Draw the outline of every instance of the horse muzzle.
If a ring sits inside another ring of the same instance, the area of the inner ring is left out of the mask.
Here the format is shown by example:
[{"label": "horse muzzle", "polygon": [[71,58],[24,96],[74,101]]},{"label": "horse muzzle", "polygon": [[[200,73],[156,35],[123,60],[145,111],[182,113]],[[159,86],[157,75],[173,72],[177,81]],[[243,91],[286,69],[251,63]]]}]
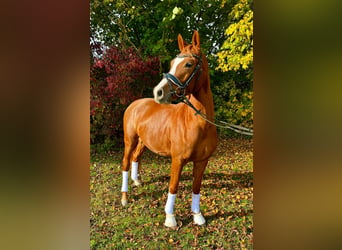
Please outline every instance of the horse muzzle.
[{"label": "horse muzzle", "polygon": [[170,104],[171,102],[171,90],[169,85],[166,79],[164,79],[166,78],[162,79],[160,83],[155,87],[153,91],[154,97],[155,102],[161,104]]}]

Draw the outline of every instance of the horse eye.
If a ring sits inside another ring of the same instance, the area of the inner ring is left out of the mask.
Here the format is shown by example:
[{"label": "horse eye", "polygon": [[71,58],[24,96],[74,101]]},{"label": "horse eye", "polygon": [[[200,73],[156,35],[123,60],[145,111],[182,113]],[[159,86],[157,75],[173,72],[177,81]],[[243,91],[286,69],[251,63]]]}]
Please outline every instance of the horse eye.
[{"label": "horse eye", "polygon": [[192,67],[192,63],[188,62],[185,64],[185,67],[189,68]]}]

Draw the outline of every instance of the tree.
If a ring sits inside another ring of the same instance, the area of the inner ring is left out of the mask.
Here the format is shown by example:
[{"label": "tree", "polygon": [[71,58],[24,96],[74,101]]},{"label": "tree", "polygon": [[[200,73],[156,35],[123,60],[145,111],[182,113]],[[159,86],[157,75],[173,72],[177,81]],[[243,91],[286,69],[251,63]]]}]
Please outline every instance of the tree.
[{"label": "tree", "polygon": [[216,69],[222,72],[228,72],[220,79],[224,79],[220,84],[215,86],[214,93],[217,93],[216,103],[218,108],[216,112],[218,117],[225,119],[235,124],[240,124],[249,127],[253,127],[253,12],[252,8],[253,0],[239,0],[232,9],[229,15],[233,22],[228,27],[225,32],[227,38],[217,54],[218,57]]},{"label": "tree", "polygon": [[197,1],[193,0],[189,1],[168,1],[152,0],[148,1],[132,0],[118,0],[114,1],[108,0],[104,1],[96,0],[91,0],[90,5],[91,33],[95,39],[103,41],[104,44],[109,45],[129,46],[137,49],[140,48],[143,55],[150,55],[159,56],[162,63],[162,72],[168,68],[170,60],[178,53],[177,40],[177,36],[180,32],[186,40],[191,40],[191,35],[194,30],[198,30],[202,34],[201,39],[201,45],[204,52],[208,54],[216,54],[224,39],[224,32],[229,22],[229,18],[228,13],[236,0],[223,3],[216,0]]},{"label": "tree", "polygon": [[[185,1],[151,0],[147,1],[133,0],[90,0],[91,68],[91,101],[92,143],[112,140],[122,134],[121,127],[123,111],[133,99],[152,95],[151,88],[161,79],[161,73],[169,70],[170,60],[178,53],[177,36],[180,32],[186,41],[190,41],[194,30],[198,30],[201,35],[201,44],[202,50],[207,56],[210,67],[211,81],[217,117],[229,122],[252,127],[252,59],[253,35],[252,24],[253,18],[252,1],[242,0],[209,0],[199,1],[195,0]],[[143,65],[152,60],[151,67],[134,66]],[[134,59],[126,57],[127,53],[134,54]],[[147,83],[145,77],[150,77]]]},{"label": "tree", "polygon": [[92,144],[97,143],[102,143],[113,142],[116,138],[120,138],[122,133],[122,117],[125,109],[132,101],[145,96],[151,95],[153,86],[158,79],[159,58],[150,56],[142,58],[136,53],[135,49],[131,48],[124,49],[114,46],[104,51],[102,58],[96,59],[91,68],[90,75],[90,88],[91,94],[90,107],[91,129],[91,140]]},{"label": "tree", "polygon": [[252,69],[253,57],[253,12],[251,8],[253,0],[240,0],[233,8],[229,15],[234,22],[230,25],[228,27],[225,32],[228,37],[224,42],[219,52],[217,53],[218,57],[218,62],[219,64],[217,68],[225,72],[226,71],[232,70],[236,71],[242,68],[243,70]]}]

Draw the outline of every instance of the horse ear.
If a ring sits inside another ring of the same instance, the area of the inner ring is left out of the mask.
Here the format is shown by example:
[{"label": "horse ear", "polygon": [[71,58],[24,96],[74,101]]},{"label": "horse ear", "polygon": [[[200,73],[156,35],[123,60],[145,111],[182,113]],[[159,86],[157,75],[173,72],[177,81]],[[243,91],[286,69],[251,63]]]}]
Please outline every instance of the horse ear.
[{"label": "horse ear", "polygon": [[197,30],[195,30],[193,34],[192,41],[192,43],[195,47],[200,48],[200,38],[199,34]]},{"label": "horse ear", "polygon": [[179,49],[181,52],[184,48],[185,46],[185,43],[180,33],[178,36],[178,43]]}]

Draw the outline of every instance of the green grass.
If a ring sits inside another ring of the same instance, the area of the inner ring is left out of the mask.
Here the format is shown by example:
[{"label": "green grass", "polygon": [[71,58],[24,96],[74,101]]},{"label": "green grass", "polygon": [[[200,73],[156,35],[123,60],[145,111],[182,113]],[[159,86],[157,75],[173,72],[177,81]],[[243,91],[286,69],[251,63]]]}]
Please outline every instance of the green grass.
[{"label": "green grass", "polygon": [[125,207],[121,207],[121,160],[123,155],[122,150],[118,152],[111,152],[105,155],[92,155],[90,170],[91,216],[91,239],[90,243],[91,249],[230,249],[253,249],[253,182],[252,141],[248,139],[236,138],[230,139],[221,139],[217,150],[210,160],[203,179],[201,193],[201,210],[207,222],[205,226],[194,225],[190,209],[191,205],[192,167],[190,163],[184,167],[175,206],[175,213],[179,227],[175,230],[168,229],[163,224],[165,219],[164,208],[166,201],[168,189],[170,165],[171,160],[146,151],[142,158],[140,175],[144,185],[134,188],[129,181],[129,204]]}]

